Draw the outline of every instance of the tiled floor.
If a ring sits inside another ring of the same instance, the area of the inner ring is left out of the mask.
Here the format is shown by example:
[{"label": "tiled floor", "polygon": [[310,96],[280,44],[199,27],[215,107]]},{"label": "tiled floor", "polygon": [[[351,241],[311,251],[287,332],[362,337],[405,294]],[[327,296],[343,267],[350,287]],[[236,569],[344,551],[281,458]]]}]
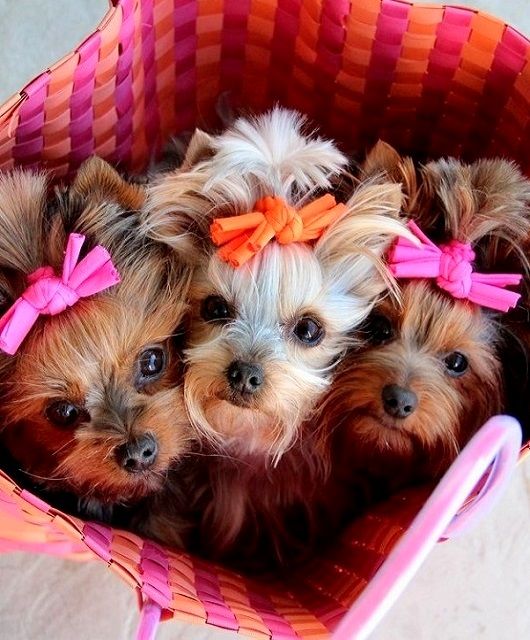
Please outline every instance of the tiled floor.
[{"label": "tiled floor", "polygon": [[[462,538],[439,545],[431,555],[408,590],[374,634],[373,640],[520,640],[530,638],[530,616],[528,612],[528,593],[530,585],[530,462],[518,469],[505,496],[494,512],[473,531]],[[18,554],[0,557],[0,640],[126,640],[132,638],[137,618],[135,600],[129,590],[101,564],[79,565],[50,558]],[[36,73],[60,57],[93,28],[107,7],[105,0],[0,0],[0,40],[2,47],[0,70],[0,101],[17,90]],[[527,0],[475,0],[467,3],[499,15],[526,33],[530,33],[530,8]],[[229,639],[232,634],[207,628],[171,623],[161,629],[158,639]]]}]

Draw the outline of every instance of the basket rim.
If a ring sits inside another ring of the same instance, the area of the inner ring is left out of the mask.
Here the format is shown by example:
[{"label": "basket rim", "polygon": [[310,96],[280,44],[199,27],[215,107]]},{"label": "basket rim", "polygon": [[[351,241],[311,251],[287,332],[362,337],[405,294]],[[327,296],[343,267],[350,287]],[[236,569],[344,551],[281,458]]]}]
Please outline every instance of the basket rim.
[{"label": "basket rim", "polygon": [[[89,36],[84,39],[68,53],[33,78],[19,91],[13,94],[0,105],[0,125],[9,118],[15,116],[18,109],[25,101],[35,84],[55,70],[65,65],[75,57],[86,42],[93,38],[96,34],[103,30],[111,20],[124,0],[108,0],[109,8]],[[526,42],[530,47],[530,35],[526,35],[503,19],[488,11],[460,4],[444,3],[428,4],[411,0],[390,0],[393,3],[417,7],[425,10],[434,11],[449,9],[456,9],[483,16],[492,22],[500,23],[509,28]],[[382,6],[388,0],[380,0]],[[133,0],[142,2],[143,0]]]}]

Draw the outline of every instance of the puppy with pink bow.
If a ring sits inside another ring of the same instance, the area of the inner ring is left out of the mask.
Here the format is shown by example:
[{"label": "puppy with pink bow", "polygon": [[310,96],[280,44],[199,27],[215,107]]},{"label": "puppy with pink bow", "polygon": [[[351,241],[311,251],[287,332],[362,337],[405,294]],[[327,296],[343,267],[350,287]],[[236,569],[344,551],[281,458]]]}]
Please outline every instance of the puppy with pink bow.
[{"label": "puppy with pink bow", "polygon": [[[409,218],[409,229],[421,244],[400,237],[387,256],[388,267],[400,286],[400,300],[388,298],[377,304],[359,334],[365,345],[349,354],[341,364],[331,391],[322,406],[322,421],[337,428],[335,435],[335,482],[351,505],[353,492],[364,495],[366,484],[385,495],[410,482],[439,478],[471,436],[489,417],[506,409],[501,352],[506,333],[499,320],[509,310],[516,306],[521,295],[512,289],[521,283],[522,275],[497,273],[508,254],[518,255],[530,230],[530,183],[513,164],[503,160],[481,160],[469,165],[453,159],[433,161],[417,170],[410,158],[404,158],[388,145],[379,142],[364,163],[364,174],[384,176],[404,185],[404,211]],[[524,258],[518,263],[529,268]]]},{"label": "puppy with pink bow", "polygon": [[192,439],[184,409],[177,339],[186,306],[185,300],[190,273],[166,248],[141,236],[137,219],[144,197],[142,188],[127,183],[104,161],[94,158],[84,164],[70,188],[49,201],[46,175],[20,171],[0,176],[0,284],[2,315],[0,322],[0,387],[1,449],[9,454],[23,483],[53,499],[59,492],[73,497],[76,509],[89,518],[109,519],[116,504],[131,505],[163,489],[168,468],[190,450]]}]

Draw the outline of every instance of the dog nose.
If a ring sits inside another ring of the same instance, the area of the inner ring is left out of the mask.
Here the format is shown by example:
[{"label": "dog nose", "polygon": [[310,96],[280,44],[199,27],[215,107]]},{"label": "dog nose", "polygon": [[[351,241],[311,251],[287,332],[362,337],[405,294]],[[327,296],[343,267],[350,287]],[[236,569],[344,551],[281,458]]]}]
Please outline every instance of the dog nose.
[{"label": "dog nose", "polygon": [[411,415],[416,409],[418,401],[416,394],[412,391],[395,384],[391,384],[384,387],[382,391],[382,399],[385,412],[393,417],[403,419]]},{"label": "dog nose", "polygon": [[242,394],[252,394],[258,391],[262,385],[264,380],[264,373],[262,368],[259,364],[245,362],[237,360],[231,363],[227,370],[226,375],[229,383],[232,389]]},{"label": "dog nose", "polygon": [[118,464],[125,470],[131,473],[137,473],[148,469],[153,465],[156,460],[158,451],[158,444],[156,438],[150,434],[145,434],[122,445],[117,448],[115,453]]}]

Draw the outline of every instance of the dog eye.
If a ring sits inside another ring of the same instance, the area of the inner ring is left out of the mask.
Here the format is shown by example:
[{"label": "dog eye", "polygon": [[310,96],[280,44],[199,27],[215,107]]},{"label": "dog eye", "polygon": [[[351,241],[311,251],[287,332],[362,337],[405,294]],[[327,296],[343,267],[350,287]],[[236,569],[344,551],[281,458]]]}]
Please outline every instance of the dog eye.
[{"label": "dog eye", "polygon": [[391,340],[394,336],[393,328],[389,319],[384,316],[375,314],[367,320],[364,329],[370,342],[375,345],[381,345]]},{"label": "dog eye", "polygon": [[309,346],[315,346],[320,343],[324,335],[324,329],[318,321],[310,317],[301,317],[296,323],[293,329],[293,333],[299,341]]},{"label": "dog eye", "polygon": [[225,299],[219,296],[209,296],[202,301],[201,310],[201,315],[204,320],[209,321],[214,321],[230,319],[232,316],[232,311],[229,305]]},{"label": "dog eye", "polygon": [[55,425],[61,427],[70,427],[74,426],[83,420],[89,419],[88,413],[80,407],[66,400],[51,403],[46,409],[45,414],[47,419]]},{"label": "dog eye", "polygon": [[453,377],[458,377],[462,375],[468,368],[468,361],[466,357],[459,352],[454,352],[447,355],[444,359],[444,363],[449,375]]},{"label": "dog eye", "polygon": [[141,381],[149,381],[159,376],[165,368],[166,364],[166,355],[165,350],[159,347],[152,347],[142,352],[138,359],[139,372]]}]

